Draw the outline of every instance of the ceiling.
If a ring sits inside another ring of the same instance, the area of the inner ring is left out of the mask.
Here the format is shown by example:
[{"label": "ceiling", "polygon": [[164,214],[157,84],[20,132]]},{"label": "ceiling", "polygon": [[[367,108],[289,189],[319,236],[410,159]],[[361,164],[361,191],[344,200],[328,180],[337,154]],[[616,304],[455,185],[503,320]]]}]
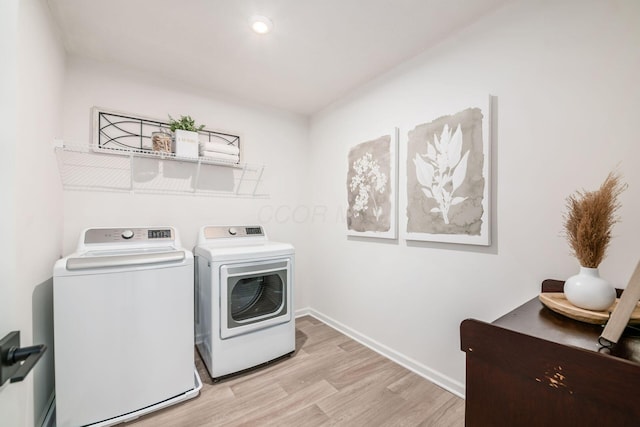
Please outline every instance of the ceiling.
[{"label": "ceiling", "polygon": [[[58,0],[47,0],[62,33],[66,50],[72,55],[123,65],[188,84],[205,91],[306,115],[313,114],[351,91],[430,47],[500,6],[508,0]],[[273,31],[266,35],[254,34],[249,27],[248,18],[255,14],[268,16],[274,23]]]}]

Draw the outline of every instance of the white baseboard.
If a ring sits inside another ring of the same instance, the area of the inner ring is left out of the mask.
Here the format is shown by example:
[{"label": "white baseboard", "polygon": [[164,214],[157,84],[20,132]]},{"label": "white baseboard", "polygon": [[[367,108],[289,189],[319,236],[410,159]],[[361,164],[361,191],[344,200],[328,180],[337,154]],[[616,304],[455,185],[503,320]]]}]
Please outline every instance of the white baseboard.
[{"label": "white baseboard", "polygon": [[383,356],[404,367],[437,385],[464,399],[465,395],[465,385],[428,367],[421,363],[394,350],[325,315],[311,308],[307,307],[295,311],[295,316],[300,317],[305,315],[309,315],[319,320],[338,331],[360,343]]},{"label": "white baseboard", "polygon": [[295,312],[295,316],[296,318],[308,315],[311,315],[311,309],[308,307],[304,307],[306,308],[297,309]]}]

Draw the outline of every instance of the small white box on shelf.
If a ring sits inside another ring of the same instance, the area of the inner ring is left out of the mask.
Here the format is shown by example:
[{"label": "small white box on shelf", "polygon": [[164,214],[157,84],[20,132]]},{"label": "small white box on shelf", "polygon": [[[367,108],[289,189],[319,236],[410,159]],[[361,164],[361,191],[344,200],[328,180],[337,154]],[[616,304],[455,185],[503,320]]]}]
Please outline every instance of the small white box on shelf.
[{"label": "small white box on shelf", "polygon": [[175,156],[180,157],[199,158],[199,138],[197,132],[181,130],[177,129],[175,132]]}]

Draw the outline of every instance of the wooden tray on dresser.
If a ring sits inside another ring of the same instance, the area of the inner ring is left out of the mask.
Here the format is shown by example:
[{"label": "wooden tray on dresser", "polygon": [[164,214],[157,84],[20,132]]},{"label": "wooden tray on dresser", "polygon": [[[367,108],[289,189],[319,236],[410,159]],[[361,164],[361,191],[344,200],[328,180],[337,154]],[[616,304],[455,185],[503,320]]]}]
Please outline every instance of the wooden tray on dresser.
[{"label": "wooden tray on dresser", "polygon": [[[609,318],[611,313],[619,302],[619,297],[606,311],[597,311],[584,309],[577,307],[568,301],[563,293],[553,292],[543,292],[539,294],[539,300],[547,307],[553,311],[578,321],[595,324],[606,324]],[[638,302],[635,309],[630,318],[629,324],[640,324],[640,302]]]}]

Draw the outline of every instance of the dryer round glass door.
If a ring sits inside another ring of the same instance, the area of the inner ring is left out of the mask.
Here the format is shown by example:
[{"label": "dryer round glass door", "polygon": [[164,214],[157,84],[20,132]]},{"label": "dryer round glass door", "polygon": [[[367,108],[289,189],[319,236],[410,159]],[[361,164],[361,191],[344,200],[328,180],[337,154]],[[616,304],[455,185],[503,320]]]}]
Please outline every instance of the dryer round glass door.
[{"label": "dryer round glass door", "polygon": [[282,272],[274,272],[251,277],[243,278],[231,284],[230,297],[230,316],[233,321],[240,322],[262,317],[276,312],[283,306],[285,293],[282,277]]},{"label": "dryer round glass door", "polygon": [[280,259],[275,261],[248,263],[222,266],[220,271],[221,277],[221,337],[225,338],[285,322],[291,319],[289,295],[290,295],[290,278],[291,264],[289,259]]}]

